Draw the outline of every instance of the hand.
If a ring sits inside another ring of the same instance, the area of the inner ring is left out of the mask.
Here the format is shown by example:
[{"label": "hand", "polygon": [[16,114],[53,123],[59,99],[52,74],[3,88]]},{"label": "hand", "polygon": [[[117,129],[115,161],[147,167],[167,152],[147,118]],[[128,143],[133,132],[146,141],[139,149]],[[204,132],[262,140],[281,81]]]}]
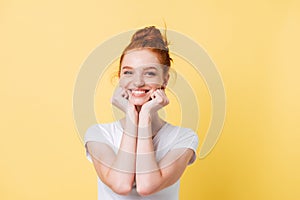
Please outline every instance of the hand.
[{"label": "hand", "polygon": [[145,114],[149,114],[151,115],[159,110],[163,107],[169,104],[169,100],[166,95],[164,90],[162,89],[156,89],[156,90],[152,92],[151,96],[151,100],[150,100],[142,106],[141,111],[141,113]]},{"label": "hand", "polygon": [[131,98],[131,93],[128,91],[120,87],[118,87],[115,91],[112,98],[111,99],[111,103],[125,113],[130,115],[131,116],[135,118],[137,117],[137,111],[135,105],[132,104],[129,100],[130,96]]},{"label": "hand", "polygon": [[118,87],[115,91],[111,99],[111,103],[122,111],[126,113],[128,106],[129,100],[128,102],[129,96],[129,92],[124,89],[120,87]]}]

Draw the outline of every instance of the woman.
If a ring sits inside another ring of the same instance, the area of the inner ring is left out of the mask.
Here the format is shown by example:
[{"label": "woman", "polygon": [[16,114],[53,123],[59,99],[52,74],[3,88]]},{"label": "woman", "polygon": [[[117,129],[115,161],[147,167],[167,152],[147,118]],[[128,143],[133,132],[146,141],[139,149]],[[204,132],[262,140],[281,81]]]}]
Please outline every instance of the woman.
[{"label": "woman", "polygon": [[121,55],[119,69],[119,87],[115,92],[112,98],[112,104],[122,110],[125,114],[125,118],[112,123],[92,125],[87,131],[85,137],[85,144],[88,158],[92,160],[98,176],[98,190],[99,200],[122,199],[134,200],[136,199],[159,200],[178,200],[179,180],[187,165],[195,161],[195,154],[198,143],[197,135],[190,129],[171,125],[159,117],[158,111],[169,103],[165,91],[169,78],[169,70],[172,59],[170,58],[167,40],[153,25],[137,31],[132,37],[131,42],[125,49]]}]

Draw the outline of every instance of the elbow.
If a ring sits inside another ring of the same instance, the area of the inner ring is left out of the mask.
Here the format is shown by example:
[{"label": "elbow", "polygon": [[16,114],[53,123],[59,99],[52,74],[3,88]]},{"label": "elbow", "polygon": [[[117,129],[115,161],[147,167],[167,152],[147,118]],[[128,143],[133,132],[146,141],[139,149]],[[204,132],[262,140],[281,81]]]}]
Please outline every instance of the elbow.
[{"label": "elbow", "polygon": [[127,195],[131,192],[133,187],[134,178],[133,176],[128,178],[124,177],[118,178],[114,176],[110,176],[105,179],[103,179],[105,184],[115,193],[119,195]]},{"label": "elbow", "polygon": [[149,190],[138,190],[137,188],[137,193],[141,196],[146,197],[144,196],[148,196],[152,194]]},{"label": "elbow", "polygon": [[120,195],[127,195],[131,192],[132,188],[132,185],[128,184],[115,184],[110,187],[112,190],[114,192]]},{"label": "elbow", "polygon": [[141,196],[148,196],[156,192],[155,188],[153,186],[149,185],[148,186],[146,185],[137,185],[136,189],[138,194]]}]

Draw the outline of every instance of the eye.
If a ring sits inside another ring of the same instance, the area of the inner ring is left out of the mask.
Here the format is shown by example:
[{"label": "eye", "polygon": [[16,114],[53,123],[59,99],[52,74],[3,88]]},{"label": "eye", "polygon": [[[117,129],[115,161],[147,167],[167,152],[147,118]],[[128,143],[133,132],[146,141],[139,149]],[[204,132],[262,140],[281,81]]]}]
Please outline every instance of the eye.
[{"label": "eye", "polygon": [[133,72],[129,70],[126,70],[122,73],[125,75],[129,75],[133,74]]},{"label": "eye", "polygon": [[151,76],[155,76],[157,74],[155,72],[149,71],[144,73],[146,74],[144,75]]}]

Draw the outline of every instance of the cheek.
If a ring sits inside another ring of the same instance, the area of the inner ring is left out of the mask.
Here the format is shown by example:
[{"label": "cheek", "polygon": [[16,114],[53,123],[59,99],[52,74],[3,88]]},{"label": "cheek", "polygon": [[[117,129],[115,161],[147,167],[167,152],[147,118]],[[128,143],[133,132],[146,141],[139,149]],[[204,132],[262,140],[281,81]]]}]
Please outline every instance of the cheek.
[{"label": "cheek", "polygon": [[162,79],[158,77],[158,78],[153,79],[149,79],[145,81],[147,83],[145,84],[151,85],[155,87],[160,86],[163,84],[163,80]]},{"label": "cheek", "polygon": [[124,78],[120,78],[119,81],[119,86],[123,88],[126,88],[124,87],[128,86],[129,82],[129,80]]},{"label": "cheek", "polygon": [[149,84],[150,87],[152,87],[150,88],[154,90],[159,89],[162,87],[162,84]]}]

